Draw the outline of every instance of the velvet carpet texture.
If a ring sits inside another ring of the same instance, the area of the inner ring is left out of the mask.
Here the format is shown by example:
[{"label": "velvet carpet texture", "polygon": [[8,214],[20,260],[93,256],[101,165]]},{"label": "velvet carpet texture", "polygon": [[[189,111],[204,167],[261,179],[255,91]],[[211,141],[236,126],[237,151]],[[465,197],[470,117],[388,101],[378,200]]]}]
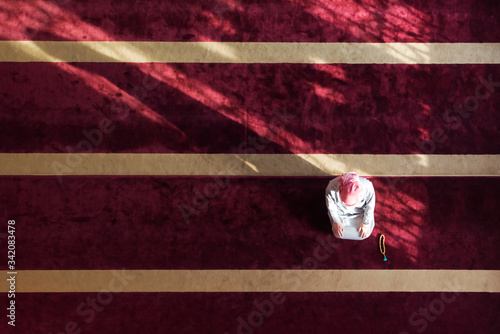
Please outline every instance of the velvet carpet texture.
[{"label": "velvet carpet texture", "polygon": [[123,40],[196,41],[293,42],[430,42],[440,43],[461,42],[497,42],[500,35],[500,29],[496,18],[500,15],[500,7],[497,1],[449,0],[434,1],[414,0],[395,0],[390,2],[371,0],[299,0],[295,1],[279,0],[266,1],[256,0],[210,0],[172,1],[166,2],[159,0],[118,2],[113,0],[61,1],[54,2],[36,1],[17,2],[3,1],[0,19],[5,23],[0,29],[0,36],[7,40],[59,40],[63,39],[80,40]]},{"label": "velvet carpet texture", "polygon": [[[500,67],[495,64],[250,64],[162,63],[0,63],[0,153],[78,153],[80,144],[105,118],[112,121],[112,130],[91,146],[90,153],[200,153],[449,154],[500,154]],[[16,256],[17,270],[205,269],[306,269],[305,260],[321,248],[330,254],[316,269],[425,269],[500,270],[498,211],[500,192],[500,177],[371,177],[377,196],[373,236],[362,242],[334,239],[326,211],[324,191],[331,177],[191,177],[99,176],[84,177],[14,176],[0,176],[2,212],[0,242],[3,246],[8,219],[16,219]],[[499,1],[347,0],[198,0],[168,1],[62,0],[0,1],[0,41],[104,41],[384,43],[498,43],[500,39],[500,5]],[[8,326],[6,317],[0,324],[1,333],[231,333],[499,333],[500,293],[411,292],[245,293],[68,293],[16,293],[17,327]],[[265,135],[278,116],[282,134],[269,142]],[[376,238],[384,233],[388,261],[383,263]],[[0,294],[2,308],[9,304],[6,293]],[[0,270],[6,271],[7,259],[0,261]]]},{"label": "velvet carpet texture", "polygon": [[[27,152],[66,153],[78,151],[80,141],[88,141],[88,133],[100,128],[99,124],[105,117],[112,121],[112,130],[91,147],[91,152],[186,153],[340,153],[363,154],[494,154],[500,152],[500,116],[495,107],[500,105],[500,71],[497,65],[400,65],[204,64],[130,64],[0,63],[0,75],[4,78],[2,103],[4,112],[0,116],[4,129],[0,134],[0,151],[5,152]],[[280,138],[270,143],[257,134],[266,134],[277,118],[282,129]],[[141,104],[131,97],[134,92],[142,97]],[[475,104],[473,98],[478,94],[486,96]],[[166,81],[154,79],[160,74]],[[431,139],[437,134],[440,139],[436,142]]]},{"label": "velvet carpet texture", "polygon": [[[173,332],[210,333],[320,333],[326,330],[359,333],[430,333],[470,333],[495,334],[500,324],[498,315],[499,295],[483,293],[435,293],[428,293],[280,293],[273,295],[266,293],[131,293],[100,294],[96,293],[23,294],[19,296],[19,317],[25,319],[16,330],[27,334],[35,327],[39,333],[66,333],[67,328],[74,332],[102,334],[111,332],[134,333],[140,332],[155,333]],[[5,304],[6,298],[2,295],[0,301]],[[484,305],[492,306],[485,309]]]},{"label": "velvet carpet texture", "polygon": [[[54,177],[28,177],[24,178],[1,178],[2,201],[12,217],[17,217],[18,258],[24,269],[200,269],[290,269],[312,255],[317,247],[335,249],[330,257],[317,266],[324,269],[500,269],[500,261],[497,255],[500,231],[497,227],[496,209],[500,195],[500,178],[372,178],[377,196],[375,215],[376,225],[371,238],[362,242],[335,239],[331,233],[323,192],[330,178],[240,178],[76,177],[64,177],[62,184]],[[388,262],[382,262],[376,236],[381,233],[386,236]]]}]

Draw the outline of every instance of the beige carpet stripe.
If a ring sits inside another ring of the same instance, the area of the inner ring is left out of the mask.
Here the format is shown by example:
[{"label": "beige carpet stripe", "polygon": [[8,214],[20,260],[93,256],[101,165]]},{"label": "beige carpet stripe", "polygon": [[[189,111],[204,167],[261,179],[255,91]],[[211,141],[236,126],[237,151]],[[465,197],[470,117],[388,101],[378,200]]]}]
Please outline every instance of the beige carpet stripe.
[{"label": "beige carpet stripe", "polygon": [[[16,292],[98,292],[102,291],[115,292],[268,292],[272,291],[295,292],[419,292],[431,291],[478,292],[500,293],[500,270],[494,270],[61,270],[50,270],[30,271],[18,271],[16,278]],[[8,292],[8,285],[4,283],[2,292]]]},{"label": "beige carpet stripe", "polygon": [[0,41],[0,62],[122,62],[145,63],[155,62],[168,63],[334,63],[357,64],[464,64],[468,63],[481,64],[498,64],[500,60],[500,43],[291,43],[219,42],[163,42],[97,41]]},{"label": "beige carpet stripe", "polygon": [[500,176],[500,155],[413,155],[327,154],[134,154],[106,154],[96,153],[92,154],[38,153],[2,153],[0,157],[0,175],[52,175],[56,176],[73,175],[154,175],[177,176],[216,175],[241,176],[318,176],[337,175],[345,172],[354,171],[367,176]]}]

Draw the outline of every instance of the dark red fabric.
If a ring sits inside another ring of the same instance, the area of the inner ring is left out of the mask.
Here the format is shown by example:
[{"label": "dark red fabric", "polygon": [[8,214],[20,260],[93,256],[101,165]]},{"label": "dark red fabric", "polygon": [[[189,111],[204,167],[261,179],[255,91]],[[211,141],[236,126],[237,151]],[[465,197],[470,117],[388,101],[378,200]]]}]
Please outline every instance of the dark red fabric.
[{"label": "dark red fabric", "polygon": [[[430,334],[453,333],[468,333],[497,334],[500,329],[499,310],[500,294],[482,293],[463,293],[459,294],[434,292],[418,293],[286,293],[273,296],[269,293],[121,293],[117,294],[79,293],[58,293],[18,294],[16,298],[18,305],[16,328],[8,333],[49,333],[53,334],[82,332],[95,334],[114,333],[230,333],[323,333],[326,329],[333,333],[371,333],[378,334],[395,333],[400,334],[425,332]],[[0,294],[0,303],[7,305],[6,294]],[[2,329],[7,327],[5,319],[0,325]],[[272,298],[279,303],[268,305]],[[95,311],[89,302],[95,304]],[[67,325],[70,331],[64,331]]]},{"label": "dark red fabric", "polygon": [[[99,129],[103,119],[110,118],[115,128],[99,142],[91,144],[91,152],[226,153],[305,153],[402,154],[418,153],[433,154],[498,154],[500,150],[500,116],[496,108],[500,103],[500,67],[492,65],[353,65],[247,64],[85,64],[0,63],[1,89],[0,152],[70,152],[89,149],[78,144],[90,140],[84,133]],[[147,74],[164,78],[162,83],[150,78]],[[140,106],[131,94],[136,94],[144,103]],[[127,114],[122,110],[124,102],[131,111]],[[476,111],[469,112],[466,108],[474,107],[477,102]],[[481,78],[494,84],[485,86]],[[258,140],[256,132],[265,138]],[[478,101],[476,95],[486,97]]]},{"label": "dark red fabric", "polygon": [[[500,150],[498,104],[498,87],[470,117],[458,116],[456,126],[443,120],[444,111],[476,95],[480,76],[500,81],[498,65],[392,65],[80,64],[0,63],[0,152],[75,152],[82,141],[91,140],[82,132],[96,129],[104,118],[112,119],[116,128],[91,147],[91,152],[276,153],[385,153],[498,154]],[[376,226],[372,236],[363,242],[343,241],[332,238],[324,201],[324,189],[330,178],[234,178],[138,177],[64,177],[61,184],[55,177],[0,177],[1,229],[5,232],[7,219],[16,219],[16,269],[287,269],[296,268],[345,269],[500,269],[497,253],[500,234],[497,218],[500,178],[372,178],[377,193]],[[122,1],[106,0],[0,1],[0,40],[324,42],[496,42],[500,41],[499,1],[440,1],[308,0],[290,1],[230,0]],[[86,293],[17,293],[17,328],[8,327],[6,316],[0,325],[1,332],[30,333],[135,333],[324,333],[499,333],[499,293],[462,293],[452,301],[453,294],[429,293],[286,293],[284,302],[256,328],[239,327],[239,318],[246,322],[270,293]],[[142,85],[146,74],[166,75],[167,81],[147,92],[143,105],[132,107],[128,117],[120,120],[110,107]],[[272,127],[276,109],[291,114],[279,140],[249,148],[251,138]],[[93,299],[109,301],[89,324],[85,322],[90,308],[84,305]],[[379,233],[385,234],[388,261],[383,263],[376,244]],[[423,322],[422,310],[442,305],[445,309]],[[8,306],[7,294],[0,294],[0,305]],[[209,194],[214,199],[204,200],[199,193]],[[6,271],[7,260],[0,262],[0,269]],[[0,231],[1,245],[7,235]],[[428,141],[437,135],[442,141]]]},{"label": "dark red fabric", "polygon": [[[264,178],[114,177],[64,177],[61,184],[55,177],[1,177],[0,181],[1,201],[5,208],[1,217],[5,231],[7,219],[15,219],[18,269],[195,269],[291,269],[296,267],[336,269],[500,269],[500,260],[497,255],[500,238],[497,207],[500,196],[500,178],[440,178],[372,178],[377,196],[375,215],[376,225],[371,237],[363,242],[335,239],[331,233],[325,205],[324,192],[330,178]],[[378,247],[379,233],[385,234],[388,262],[383,262]],[[5,269],[6,261],[0,267]]]},{"label": "dark red fabric", "polygon": [[192,1],[178,0],[165,2],[160,0],[140,1],[125,1],[101,0],[79,1],[62,0],[54,1],[11,1],[5,0],[0,3],[1,7],[0,18],[3,23],[0,29],[0,38],[7,40],[58,40],[62,39],[81,40],[104,40],[205,41],[274,42],[497,42],[500,36],[500,26],[497,19],[500,14],[500,7],[497,1],[446,0],[442,1],[406,0],[385,1],[367,0],[277,0],[273,1],[249,0],[202,0]]}]

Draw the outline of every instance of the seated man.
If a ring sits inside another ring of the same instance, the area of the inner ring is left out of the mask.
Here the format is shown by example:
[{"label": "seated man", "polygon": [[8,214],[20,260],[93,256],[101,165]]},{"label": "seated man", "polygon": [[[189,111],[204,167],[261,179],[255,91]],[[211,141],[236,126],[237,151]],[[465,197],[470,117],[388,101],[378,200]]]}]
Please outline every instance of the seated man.
[{"label": "seated man", "polygon": [[326,189],[326,204],[328,209],[328,213],[332,226],[332,231],[337,238],[355,240],[362,240],[370,236],[374,227],[375,192],[372,184],[369,180],[358,176],[355,172],[351,172],[342,175],[330,181]]}]

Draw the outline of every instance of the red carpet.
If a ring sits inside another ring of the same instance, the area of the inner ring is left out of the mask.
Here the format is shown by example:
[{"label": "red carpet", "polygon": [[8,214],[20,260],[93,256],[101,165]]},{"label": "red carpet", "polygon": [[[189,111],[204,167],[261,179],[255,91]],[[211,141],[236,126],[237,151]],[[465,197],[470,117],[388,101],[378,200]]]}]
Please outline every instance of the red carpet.
[{"label": "red carpet", "polygon": [[[185,332],[194,333],[271,333],[321,333],[327,328],[331,331],[348,331],[352,333],[387,333],[389,328],[392,333],[417,333],[425,327],[425,333],[470,333],[495,334],[500,325],[498,315],[499,295],[480,293],[443,294],[437,293],[322,293],[317,294],[297,293],[287,293],[279,296],[279,305],[275,305],[269,317],[250,316],[250,323],[258,326],[249,325],[249,316],[258,309],[254,303],[263,304],[271,299],[269,293],[142,293],[113,294],[109,303],[103,296],[104,306],[98,303],[97,311],[86,302],[96,298],[96,294],[20,294],[19,304],[23,305],[19,312],[19,317],[25,320],[22,326],[15,329],[28,334],[24,329],[35,328],[42,333],[63,333],[67,322],[86,333],[104,334],[112,332],[135,333]],[[127,321],[125,315],[133,315],[133,321]],[[241,325],[238,318],[249,326],[250,330]],[[2,294],[0,301],[5,304],[6,298]],[[261,306],[265,310],[271,310],[270,306]],[[412,323],[407,322],[414,312]],[[490,305],[490,309],[485,309],[484,305]]]},{"label": "red carpet", "polygon": [[57,3],[37,1],[22,3],[4,1],[2,20],[5,24],[0,29],[0,36],[8,40],[58,40],[62,38],[74,40],[119,40],[198,41],[289,42],[497,42],[500,35],[500,28],[496,19],[500,13],[500,6],[496,0],[474,1],[447,0],[430,2],[421,0],[396,0],[388,2],[372,0],[354,1],[300,0],[294,1],[274,0],[270,1],[250,0],[205,0],[174,2],[164,2],[155,0],[137,3],[106,0],[93,0],[82,2],[61,0]]},{"label": "red carpet", "polygon": [[[499,155],[500,151],[500,65],[482,64],[476,64],[355,64],[59,63],[0,62],[0,153],[74,153],[87,132],[98,127],[102,119],[111,118],[115,127],[90,153],[200,153],[459,154]],[[320,246],[332,252],[327,260],[319,262],[317,269],[425,269],[500,270],[498,212],[500,177],[372,177],[377,197],[374,235],[364,242],[336,240],[332,236],[324,202],[324,190],[331,177],[227,177],[66,176],[61,183],[53,176],[0,176],[3,210],[0,235],[3,250],[7,219],[16,219],[17,270],[200,269],[295,269]],[[341,0],[210,0],[162,1],[64,0],[0,1],[0,41],[103,41],[393,43],[496,43],[500,42],[499,1]],[[500,333],[500,293],[478,292],[353,292],[284,293],[269,316],[255,316],[271,293],[257,292],[196,293],[134,292],[113,293],[110,301],[98,293],[16,293],[17,327],[9,327],[2,311],[1,333],[265,333]],[[284,134],[270,143],[264,135],[278,113],[287,115]],[[208,203],[194,202],[197,191],[215,185],[221,189]],[[140,103],[132,95],[136,87],[144,86],[148,74],[156,78]],[[381,232],[386,236],[388,262],[382,262],[376,239]],[[437,132],[447,137],[433,147],[425,144]],[[119,117],[118,101],[131,105],[127,117]],[[471,97],[481,95],[476,109],[469,113]],[[0,302],[5,311],[10,299],[2,292]],[[89,305],[95,298],[102,300],[92,311]],[[266,144],[249,147],[248,142],[257,140]],[[186,207],[196,208],[196,214],[189,214]],[[7,271],[5,258],[0,269]]]},{"label": "red carpet", "polygon": [[[312,254],[319,244],[335,243],[339,245],[329,259],[319,264],[319,269],[500,269],[500,258],[496,257],[500,232],[497,226],[496,209],[500,191],[500,178],[404,178],[397,183],[397,192],[391,186],[391,178],[373,178],[377,198],[375,235],[382,233],[386,236],[389,262],[381,263],[375,236],[364,242],[337,240],[331,234],[323,196],[329,178],[142,178],[66,177],[61,185],[54,177],[0,178],[0,187],[5,190],[2,201],[26,228],[18,229],[19,259],[25,269],[215,269],[290,269]],[[213,186],[219,187],[219,195],[212,199],[196,199],[196,189],[201,192]],[[191,215],[187,206],[199,213]]]},{"label": "red carpet", "polygon": [[[100,64],[0,63],[0,76],[8,79],[3,90],[4,111],[0,118],[8,128],[0,134],[0,149],[4,152],[68,152],[67,146],[76,151],[78,142],[87,139],[82,132],[98,128],[101,120],[107,117],[115,122],[115,129],[91,152],[220,153],[253,153],[309,153],[398,154],[421,153],[452,154],[494,154],[500,151],[500,116],[495,107],[500,104],[499,87],[479,104],[476,111],[469,112],[464,105],[466,97],[475,95],[479,85],[479,94],[490,93],[480,81],[480,77],[496,82],[500,81],[500,71],[497,65],[372,65],[226,64]],[[146,81],[156,88],[146,92],[142,107],[132,108],[126,119],[112,110],[122,107],[114,102],[125,94],[131,94],[135,86],[142,86],[147,73],[164,73],[167,68],[171,82]],[[281,142],[262,145],[263,139],[255,146],[240,144],[257,136],[255,130],[268,127],[276,114],[286,114],[286,134]],[[211,97],[207,90],[202,97],[197,91],[200,84],[227,98],[229,102],[221,103],[216,111],[200,102]],[[422,142],[430,139],[435,129],[442,129],[447,138],[433,149]],[[234,115],[234,121],[225,117],[224,112]],[[186,81],[179,82],[176,77],[187,77]],[[454,104],[460,105],[460,111],[455,109]],[[172,85],[182,86],[182,91]],[[156,117],[149,118],[148,111]]]}]

